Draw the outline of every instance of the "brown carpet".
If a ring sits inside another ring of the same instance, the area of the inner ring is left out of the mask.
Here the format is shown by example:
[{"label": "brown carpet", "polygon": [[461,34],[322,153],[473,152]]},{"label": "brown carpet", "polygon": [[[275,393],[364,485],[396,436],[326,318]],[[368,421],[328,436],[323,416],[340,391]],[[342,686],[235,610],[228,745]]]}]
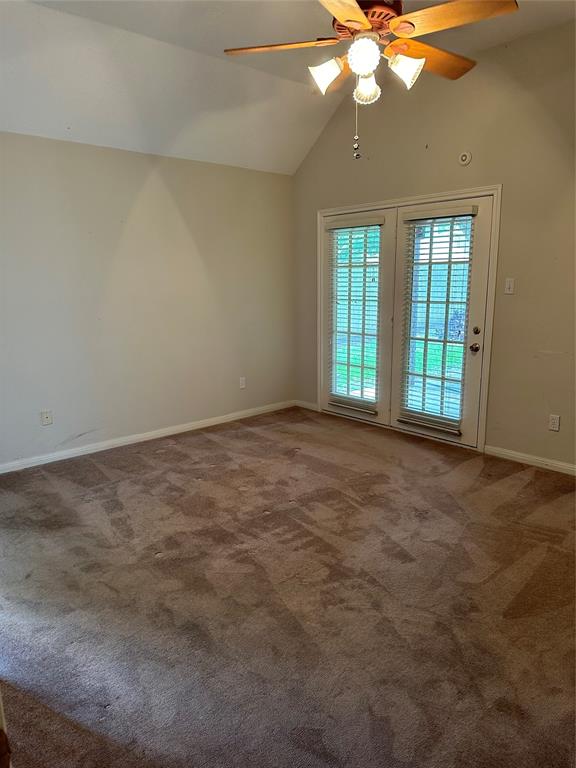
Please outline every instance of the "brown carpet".
[{"label": "brown carpet", "polygon": [[571,478],[346,420],[293,409],[0,477],[0,668],[15,768],[512,768],[567,768],[573,765],[574,594],[573,565],[574,482]]}]

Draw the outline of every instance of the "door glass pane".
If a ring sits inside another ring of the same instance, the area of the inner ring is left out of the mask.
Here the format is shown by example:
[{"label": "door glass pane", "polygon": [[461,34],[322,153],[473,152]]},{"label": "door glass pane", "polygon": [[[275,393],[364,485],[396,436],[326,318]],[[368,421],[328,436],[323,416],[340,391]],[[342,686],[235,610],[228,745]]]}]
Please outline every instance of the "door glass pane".
[{"label": "door glass pane", "polygon": [[468,271],[469,267],[467,263],[455,263],[451,265],[450,274],[450,302],[461,302],[466,301],[468,286]]},{"label": "door glass pane", "polygon": [[426,338],[427,303],[421,302],[418,303],[413,303],[411,311],[412,316],[411,321],[411,336],[417,338]]},{"label": "door glass pane", "polygon": [[461,382],[447,381],[445,385],[444,400],[444,414],[455,419],[459,418],[461,405],[462,389]]},{"label": "door glass pane", "polygon": [[463,341],[466,333],[467,317],[467,305],[460,303],[450,303],[448,307],[448,315],[447,336],[449,340],[456,341]]},{"label": "door glass pane", "polygon": [[442,343],[429,341],[425,343],[426,365],[426,374],[432,376],[441,377],[442,373],[443,352],[444,344]]},{"label": "door glass pane", "polygon": [[331,395],[375,402],[377,397],[380,244],[380,225],[371,225],[338,229],[331,232],[332,345],[331,356]]},{"label": "door glass pane", "polygon": [[445,336],[445,327],[446,307],[446,303],[431,303],[429,307],[429,320],[427,337],[429,338],[442,340]]},{"label": "door glass pane", "polygon": [[409,379],[409,385],[407,389],[407,398],[410,409],[417,411],[421,411],[423,406],[423,378],[420,376],[412,376],[412,375],[408,377]]},{"label": "door glass pane", "polygon": [[431,268],[430,300],[446,302],[446,296],[448,276],[448,264],[443,263],[441,264],[433,264]]},{"label": "door glass pane", "polygon": [[366,369],[376,369],[376,364],[377,353],[376,336],[368,336],[368,335],[364,337],[364,365]]},{"label": "door glass pane", "polygon": [[442,391],[442,382],[437,379],[426,377],[425,382],[425,399],[423,411],[428,414],[433,415],[438,415],[441,413]]},{"label": "door glass pane", "polygon": [[469,293],[470,265],[472,246],[472,216],[455,216],[408,223],[408,281],[405,300],[408,304],[406,315],[402,401],[402,413],[414,416],[431,417],[434,421],[458,422],[462,415],[462,404]]},{"label": "door glass pane", "polygon": [[415,264],[413,268],[412,299],[414,301],[426,301],[428,297],[429,267],[428,264],[420,265],[422,264]]},{"label": "door glass pane", "polygon": [[363,373],[364,373],[363,384],[363,400],[376,401],[376,369],[365,367]]},{"label": "door glass pane", "polygon": [[422,374],[424,366],[424,349],[425,345],[423,341],[411,340],[410,343],[410,349],[409,372],[412,373]]},{"label": "door glass pane", "polygon": [[336,349],[335,353],[336,361],[345,365],[347,364],[348,357],[347,340],[347,335],[338,333],[336,336]]},{"label": "door glass pane", "polygon": [[448,379],[460,380],[462,378],[463,368],[464,344],[446,344],[445,367],[444,375]]}]

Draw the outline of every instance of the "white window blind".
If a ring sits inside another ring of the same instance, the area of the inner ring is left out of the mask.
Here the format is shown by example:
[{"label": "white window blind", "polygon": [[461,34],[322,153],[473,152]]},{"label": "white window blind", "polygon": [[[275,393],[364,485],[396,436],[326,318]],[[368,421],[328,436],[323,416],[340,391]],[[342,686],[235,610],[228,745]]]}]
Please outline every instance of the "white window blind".
[{"label": "white window blind", "polygon": [[381,224],[331,228],[328,233],[328,247],[330,282],[330,396],[334,403],[348,403],[367,410],[373,409],[378,397],[378,343]]},{"label": "white window blind", "polygon": [[459,433],[462,416],[466,353],[466,346],[473,238],[473,214],[405,220],[406,231],[403,360],[401,392],[401,421]]}]

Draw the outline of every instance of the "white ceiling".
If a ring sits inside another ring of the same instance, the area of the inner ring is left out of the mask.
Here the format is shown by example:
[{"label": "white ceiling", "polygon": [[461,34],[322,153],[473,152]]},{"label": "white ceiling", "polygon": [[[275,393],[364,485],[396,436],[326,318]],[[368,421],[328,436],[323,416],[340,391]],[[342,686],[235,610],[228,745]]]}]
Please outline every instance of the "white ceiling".
[{"label": "white ceiling", "polygon": [[[318,0],[41,0],[44,4],[212,56],[227,59],[224,48],[313,39],[333,36],[332,18]],[[468,55],[508,41],[545,27],[553,26],[574,17],[574,0],[519,0],[519,12],[455,30],[428,36],[426,40],[441,47]],[[342,43],[339,48],[314,49],[245,55],[235,61],[247,66],[298,82],[308,83],[307,66],[322,62],[338,51],[346,49]],[[447,0],[404,0],[404,12],[443,3]]]},{"label": "white ceiling", "polygon": [[[303,50],[228,58],[221,51],[226,47],[305,39],[331,35],[331,18],[317,0],[62,0],[39,3],[4,1],[0,3],[0,130],[18,132],[283,173],[294,173],[344,96],[349,96],[351,89],[321,98],[311,83],[306,66],[325,60],[334,49]],[[467,54],[575,17],[572,0],[521,0],[518,13],[465,28],[427,37],[427,41]],[[429,2],[405,2],[405,11],[437,3]]]}]

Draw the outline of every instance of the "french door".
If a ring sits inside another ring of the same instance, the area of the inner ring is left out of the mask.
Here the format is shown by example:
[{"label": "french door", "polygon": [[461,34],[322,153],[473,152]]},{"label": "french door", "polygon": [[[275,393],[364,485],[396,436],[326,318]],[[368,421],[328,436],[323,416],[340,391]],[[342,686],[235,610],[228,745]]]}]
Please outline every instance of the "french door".
[{"label": "french door", "polygon": [[325,221],[324,278],[321,282],[322,290],[322,386],[321,406],[327,410],[389,425],[392,385],[392,358],[388,353],[393,343],[393,310],[395,264],[390,255],[395,249],[397,210],[392,209],[375,213],[331,217]]},{"label": "french door", "polygon": [[446,202],[402,205],[369,212],[325,217],[322,235],[320,343],[321,347],[320,402],[324,410],[472,446],[477,446],[481,395],[491,233],[493,197],[489,195]]}]

